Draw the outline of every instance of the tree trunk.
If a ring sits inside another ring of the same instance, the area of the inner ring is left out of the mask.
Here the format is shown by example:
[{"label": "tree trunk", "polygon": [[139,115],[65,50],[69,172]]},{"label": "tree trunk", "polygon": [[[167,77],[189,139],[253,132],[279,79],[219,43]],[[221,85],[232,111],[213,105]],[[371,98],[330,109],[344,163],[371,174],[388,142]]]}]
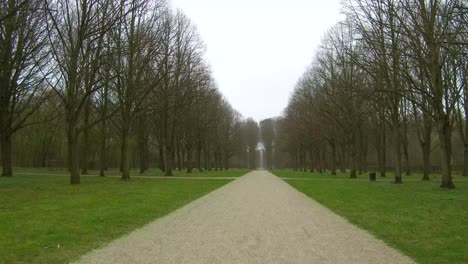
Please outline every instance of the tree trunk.
[{"label": "tree trunk", "polygon": [[405,173],[407,176],[411,175],[410,163],[409,160],[408,147],[407,145],[403,147],[403,154],[405,161]]},{"label": "tree trunk", "polygon": [[336,150],[335,143],[331,143],[333,144],[330,144],[331,148],[331,175],[336,175]]},{"label": "tree trunk", "polygon": [[86,175],[88,174],[88,155],[87,155],[89,148],[89,129],[87,128],[86,127],[83,131],[82,154],[81,152],[82,157],[81,162],[81,167],[82,171],[81,174]]},{"label": "tree trunk", "polygon": [[452,180],[451,171],[451,132],[450,121],[442,119],[438,121],[438,130],[440,145],[441,156],[441,160],[442,178],[440,187],[450,189],[456,188]]},{"label": "tree trunk", "polygon": [[165,176],[173,176],[173,171],[172,173],[173,167],[173,150],[172,146],[168,146],[166,143],[164,146],[164,154],[165,160],[164,158],[165,164]]},{"label": "tree trunk", "polygon": [[122,129],[121,156],[121,167],[122,165],[121,172],[121,179],[126,181],[130,180],[129,161],[129,128],[127,127],[123,127]]},{"label": "tree trunk", "polygon": [[429,175],[431,171],[430,157],[431,151],[431,145],[432,123],[432,118],[429,116],[425,115],[424,118],[424,122],[423,126],[424,128],[422,138],[420,139],[420,143],[422,152],[423,166],[423,175],[422,180],[425,181],[430,180]]},{"label": "tree trunk", "polygon": [[177,146],[176,150],[177,166],[178,171],[181,171],[182,169],[182,158],[181,154],[180,143],[177,143],[176,146]]},{"label": "tree trunk", "polygon": [[220,166],[219,165],[219,152],[215,151],[214,152],[214,169],[217,171],[218,170]]},{"label": "tree trunk", "polygon": [[192,148],[189,144],[187,147],[186,153],[187,151],[187,156],[186,167],[187,173],[192,173],[193,168],[192,153]]},{"label": "tree trunk", "polygon": [[464,97],[463,101],[465,116],[464,114],[465,119],[464,126],[465,126],[464,133],[462,136],[464,144],[464,156],[463,163],[462,176],[468,176],[468,73],[466,69],[467,64],[466,63],[465,70],[463,73],[463,78],[462,83],[464,83],[464,87],[463,91]]},{"label": "tree trunk", "polygon": [[[431,179],[429,178],[430,170],[430,149],[431,145],[430,142],[431,141],[427,141],[422,144],[422,149],[423,167],[423,175],[422,179],[423,181],[427,181]],[[430,140],[430,134],[429,136],[429,140]]]},{"label": "tree trunk", "polygon": [[394,148],[395,162],[394,183],[397,184],[401,184],[402,182],[401,169],[401,143],[399,127],[398,123],[396,123],[400,121],[394,121],[393,134],[394,132]]},{"label": "tree trunk", "polygon": [[352,165],[350,173],[350,178],[352,179],[356,179],[357,177],[356,171],[357,169],[357,149],[355,137],[353,135],[353,141],[351,147],[351,159]]},{"label": "tree trunk", "polygon": [[202,169],[201,156],[202,149],[200,145],[200,144],[198,144],[197,149],[197,165],[199,172],[201,172],[204,170]]},{"label": "tree trunk", "polygon": [[101,138],[100,155],[100,176],[105,176],[105,170],[107,170],[107,124],[106,119],[103,119],[102,124]]},{"label": "tree trunk", "polygon": [[161,171],[165,172],[165,161],[164,148],[162,143],[160,142],[158,143],[159,153],[159,167],[161,170]]},{"label": "tree trunk", "polygon": [[[119,170],[122,174],[124,165],[123,163],[125,161],[121,158],[123,157],[121,157],[119,165]],[[123,147],[124,148],[123,144],[122,143],[120,147],[121,155],[124,151]],[[123,139],[121,139],[122,141],[123,143]]]},{"label": "tree trunk", "polygon": [[69,122],[67,131],[68,151],[68,164],[70,175],[70,183],[73,184],[80,184],[79,160],[79,149],[78,138],[79,134],[74,124]]},{"label": "tree trunk", "polygon": [[323,173],[322,161],[322,157],[320,147],[317,152],[317,163],[318,171],[319,173]]},{"label": "tree trunk", "polygon": [[357,177],[357,172],[356,174],[357,168],[357,159],[356,155],[357,156],[355,152],[357,152],[353,149],[355,148],[353,145],[352,149],[353,147],[352,153],[353,151],[352,156],[352,165],[350,173],[350,178],[352,179],[356,179]]},{"label": "tree trunk", "polygon": [[12,177],[13,175],[12,162],[12,149],[11,136],[6,135],[6,133],[5,133],[1,135],[1,150],[2,156],[1,154],[2,160],[2,176],[5,177]]}]

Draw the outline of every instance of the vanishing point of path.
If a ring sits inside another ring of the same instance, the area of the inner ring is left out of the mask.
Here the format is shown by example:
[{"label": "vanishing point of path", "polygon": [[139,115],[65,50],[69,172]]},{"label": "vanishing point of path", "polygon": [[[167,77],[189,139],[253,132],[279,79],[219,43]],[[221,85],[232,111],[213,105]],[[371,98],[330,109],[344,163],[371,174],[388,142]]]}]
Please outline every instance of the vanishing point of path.
[{"label": "vanishing point of path", "polygon": [[166,216],[155,221],[136,231],[82,257],[79,263],[107,263],[111,264],[144,263],[171,264],[194,263],[221,263],[226,264],[263,263],[267,264],[307,263],[414,263],[410,259],[364,231],[356,227],[298,191],[267,171],[253,171]]}]

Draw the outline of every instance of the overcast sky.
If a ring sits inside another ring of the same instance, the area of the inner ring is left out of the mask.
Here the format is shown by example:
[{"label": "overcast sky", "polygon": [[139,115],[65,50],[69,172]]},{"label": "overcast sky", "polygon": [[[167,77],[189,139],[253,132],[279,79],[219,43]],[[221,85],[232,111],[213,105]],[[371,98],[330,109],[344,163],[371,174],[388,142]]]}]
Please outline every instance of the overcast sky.
[{"label": "overcast sky", "polygon": [[266,118],[280,115],[286,104],[296,82],[312,59],[314,52],[325,32],[341,19],[339,0],[172,0],[172,5],[183,10],[198,28],[202,38],[207,46],[207,59],[212,67],[215,79],[221,91],[233,106],[245,117],[252,117],[258,121]]}]

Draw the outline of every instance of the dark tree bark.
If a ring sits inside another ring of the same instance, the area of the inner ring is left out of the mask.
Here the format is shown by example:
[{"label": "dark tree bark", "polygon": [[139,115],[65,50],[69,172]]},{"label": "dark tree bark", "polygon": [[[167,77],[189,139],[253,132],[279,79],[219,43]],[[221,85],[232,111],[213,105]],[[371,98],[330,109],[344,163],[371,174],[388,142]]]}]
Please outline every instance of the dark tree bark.
[{"label": "dark tree bark", "polygon": [[330,144],[331,150],[331,175],[336,175],[336,146],[334,141],[333,140]]},{"label": "dark tree bark", "polygon": [[160,140],[158,143],[159,153],[159,167],[161,170],[161,171],[165,172],[165,160],[164,149],[163,145]]},{"label": "dark tree bark", "polygon": [[1,134],[1,141],[0,143],[2,156],[1,154],[2,160],[2,176],[5,177],[12,177],[13,175],[12,162],[12,150],[11,137],[6,135]]},{"label": "dark tree bark", "polygon": [[450,189],[456,188],[452,179],[451,170],[451,128],[450,121],[441,119],[438,123],[438,130],[440,145],[441,157],[441,161],[442,179],[440,187]]},{"label": "dark tree bark", "polygon": [[124,125],[124,126],[121,130],[121,179],[125,181],[126,181],[130,180],[129,151],[129,132],[130,128],[129,127]]},{"label": "dark tree bark", "polygon": [[197,167],[200,173],[201,172],[203,171],[202,166],[202,161],[201,163],[202,155],[202,147],[200,141],[197,145]]},{"label": "dark tree bark", "polygon": [[171,144],[165,144],[163,149],[164,153],[165,160],[164,158],[165,175],[166,176],[174,176],[173,171],[172,173],[173,165],[173,161],[174,157],[173,148]]},{"label": "dark tree bark", "polygon": [[78,130],[75,122],[71,121],[67,129],[68,155],[68,164],[70,175],[70,183],[74,185],[75,184],[80,184],[79,160],[79,146],[78,141],[79,135]]},{"label": "dark tree bark", "polygon": [[186,154],[187,158],[186,163],[186,167],[187,173],[192,173],[193,169],[193,156],[192,143],[191,145],[190,143],[186,145]]}]

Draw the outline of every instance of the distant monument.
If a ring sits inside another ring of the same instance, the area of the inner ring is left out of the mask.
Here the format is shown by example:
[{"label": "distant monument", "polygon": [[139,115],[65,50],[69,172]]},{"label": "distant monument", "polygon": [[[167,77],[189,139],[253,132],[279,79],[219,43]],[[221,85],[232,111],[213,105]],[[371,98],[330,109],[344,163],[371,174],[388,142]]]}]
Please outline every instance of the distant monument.
[{"label": "distant monument", "polygon": [[258,142],[256,148],[256,168],[259,169],[265,169],[265,163],[264,159],[265,153],[265,147],[263,143],[262,142]]}]

